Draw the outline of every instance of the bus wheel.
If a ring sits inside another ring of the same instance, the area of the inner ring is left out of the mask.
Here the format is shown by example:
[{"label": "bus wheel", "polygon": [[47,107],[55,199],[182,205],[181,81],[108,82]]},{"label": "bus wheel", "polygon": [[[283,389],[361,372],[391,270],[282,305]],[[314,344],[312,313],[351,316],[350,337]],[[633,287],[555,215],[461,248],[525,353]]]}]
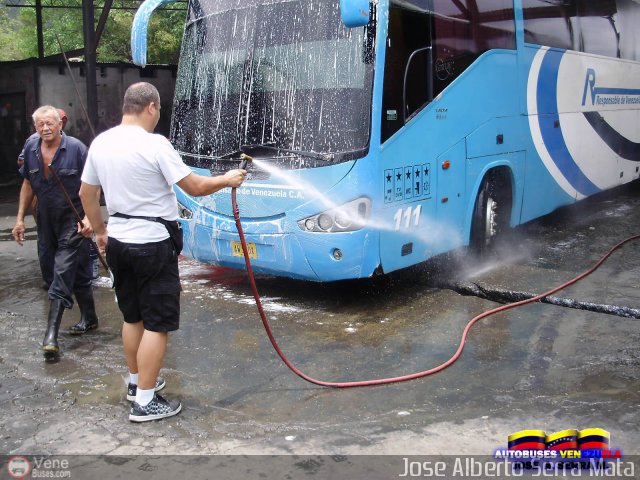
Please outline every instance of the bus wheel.
[{"label": "bus wheel", "polygon": [[498,170],[488,174],[483,181],[475,204],[471,230],[470,245],[472,250],[480,257],[488,255],[495,247],[496,239],[503,233],[509,229],[512,199],[511,190],[508,173]]}]

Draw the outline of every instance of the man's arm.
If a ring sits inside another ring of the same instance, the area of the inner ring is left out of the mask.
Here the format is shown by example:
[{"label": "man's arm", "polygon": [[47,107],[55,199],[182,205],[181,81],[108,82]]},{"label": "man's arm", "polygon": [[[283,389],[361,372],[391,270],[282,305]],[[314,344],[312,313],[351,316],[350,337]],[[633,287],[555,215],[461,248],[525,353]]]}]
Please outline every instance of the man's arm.
[{"label": "man's arm", "polygon": [[102,255],[104,255],[107,242],[107,232],[101,210],[100,205],[100,185],[90,185],[82,181],[79,194],[85,214],[91,225],[96,236],[96,243]]},{"label": "man's arm", "polygon": [[12,230],[12,234],[15,241],[21,246],[24,244],[24,238],[25,228],[24,221],[27,208],[31,205],[34,195],[32,188],[29,181],[25,179],[23,182],[20,193],[18,211],[15,225]]},{"label": "man's arm", "polygon": [[[78,222],[78,233],[79,233],[86,238],[91,238],[94,231],[93,224],[87,215],[85,209],[85,215],[82,222]],[[79,168],[83,173],[87,162],[88,152],[88,148],[80,141],[76,139],[78,143],[76,157],[79,164]],[[95,195],[99,204],[101,192],[100,186],[96,186],[95,190]],[[102,211],[98,208],[100,215]],[[81,190],[83,184],[81,181]],[[91,186],[89,183],[87,186]],[[80,190],[79,195],[80,197]]]},{"label": "man's arm", "polygon": [[212,177],[201,176],[192,172],[177,183],[179,187],[192,196],[205,196],[216,192],[227,187],[237,187],[241,185],[247,173],[246,170],[239,169],[230,170],[223,175]]}]

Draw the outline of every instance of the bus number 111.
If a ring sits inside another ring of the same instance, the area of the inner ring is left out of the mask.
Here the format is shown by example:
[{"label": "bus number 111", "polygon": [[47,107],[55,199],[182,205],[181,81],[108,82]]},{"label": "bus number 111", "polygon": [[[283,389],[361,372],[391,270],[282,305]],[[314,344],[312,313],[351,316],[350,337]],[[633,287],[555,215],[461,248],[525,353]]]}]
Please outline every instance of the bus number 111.
[{"label": "bus number 111", "polygon": [[411,228],[411,219],[413,216],[413,227],[418,227],[419,225],[422,205],[420,204],[414,207],[409,206],[405,209],[398,209],[394,215],[395,227],[395,231],[399,231],[402,226],[406,229]]}]

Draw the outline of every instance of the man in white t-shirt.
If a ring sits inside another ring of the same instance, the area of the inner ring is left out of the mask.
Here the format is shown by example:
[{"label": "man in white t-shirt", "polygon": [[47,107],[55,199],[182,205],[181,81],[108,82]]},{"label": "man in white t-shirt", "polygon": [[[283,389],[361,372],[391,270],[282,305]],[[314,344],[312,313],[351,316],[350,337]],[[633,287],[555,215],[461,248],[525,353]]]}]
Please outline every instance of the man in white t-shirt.
[{"label": "man in white t-shirt", "polygon": [[[180,285],[176,247],[169,236],[168,226],[178,218],[177,201],[171,185],[176,184],[190,195],[199,196],[208,195],[226,187],[239,187],[246,175],[246,170],[236,169],[215,177],[197,175],[186,166],[166,138],[153,133],[160,116],[160,99],[157,89],[149,83],[141,82],[130,86],[125,93],[121,124],[101,134],[92,142],[83,174],[80,195],[85,212],[94,228],[97,244],[106,257],[112,271],[118,304],[124,318],[122,337],[129,374],[127,398],[133,402],[129,418],[132,422],[141,422],[173,416],[181,411],[180,401],[169,401],[155,393],[166,385],[164,379],[158,376],[165,355],[168,332],[179,328]],[[110,217],[107,231],[97,198],[101,187]]]}]

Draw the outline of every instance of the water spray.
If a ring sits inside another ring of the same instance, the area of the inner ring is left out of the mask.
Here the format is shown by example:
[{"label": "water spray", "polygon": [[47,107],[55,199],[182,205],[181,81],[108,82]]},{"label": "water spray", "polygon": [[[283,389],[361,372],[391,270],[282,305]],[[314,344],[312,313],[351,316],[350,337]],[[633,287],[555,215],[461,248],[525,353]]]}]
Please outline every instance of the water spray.
[{"label": "water spray", "polygon": [[[484,312],[476,316],[469,321],[463,331],[459,345],[455,353],[445,362],[431,369],[407,375],[369,380],[344,382],[331,382],[318,380],[305,374],[293,364],[284,354],[278,344],[272,332],[263,308],[253,272],[244,234],[240,219],[240,215],[236,197],[236,187],[233,187],[231,192],[233,213],[243,252],[248,277],[259,314],[268,337],[274,349],[278,355],[291,371],[309,383],[327,387],[340,388],[360,387],[396,383],[428,376],[443,370],[454,363],[461,355],[470,329],[477,321],[500,312],[536,302],[540,302],[547,297],[576,283],[593,272],[611,255],[626,243],[640,239],[640,235],[635,235],[620,242],[612,248],[589,269],[570,280],[544,293],[522,300],[497,307]],[[249,161],[253,161],[252,157],[242,152],[241,157],[240,169],[245,169]]]}]

